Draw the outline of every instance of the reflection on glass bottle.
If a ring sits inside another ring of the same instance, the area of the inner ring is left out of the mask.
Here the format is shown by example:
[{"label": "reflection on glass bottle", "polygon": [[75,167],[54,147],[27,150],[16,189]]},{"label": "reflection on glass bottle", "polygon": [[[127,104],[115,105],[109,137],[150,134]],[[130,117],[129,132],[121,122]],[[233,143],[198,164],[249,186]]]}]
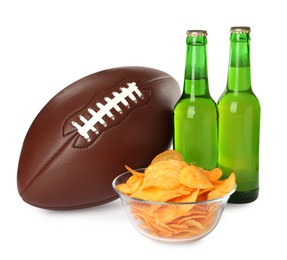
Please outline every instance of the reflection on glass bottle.
[{"label": "reflection on glass bottle", "polygon": [[182,96],[176,105],[174,111],[174,149],[181,152],[185,160],[205,169],[211,169],[217,167],[217,108],[215,103],[211,97],[209,91],[208,79],[207,60],[206,48],[207,40],[207,32],[200,30],[189,30],[187,33],[186,46],[187,44],[184,87]]},{"label": "reflection on glass bottle", "polygon": [[227,86],[223,94],[220,98],[218,103],[219,123],[219,136],[218,165],[223,170],[225,178],[232,172],[236,174],[237,190],[231,197],[229,202],[236,203],[246,203],[256,200],[258,196],[259,184],[259,144],[260,122],[260,104],[251,87],[249,43],[250,39],[250,27],[232,27],[230,39],[230,56]]}]

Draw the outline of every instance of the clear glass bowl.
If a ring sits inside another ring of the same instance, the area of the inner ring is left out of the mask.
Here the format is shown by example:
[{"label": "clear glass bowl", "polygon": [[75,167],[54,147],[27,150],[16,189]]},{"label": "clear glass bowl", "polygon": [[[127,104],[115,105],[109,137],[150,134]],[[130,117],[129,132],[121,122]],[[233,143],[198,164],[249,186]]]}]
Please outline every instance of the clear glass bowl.
[{"label": "clear glass bowl", "polygon": [[[118,184],[125,183],[132,174],[129,172],[125,172],[114,179],[112,185],[114,190],[118,193],[124,208],[132,224],[137,231],[143,235],[152,239],[163,241],[191,241],[200,239],[209,234],[215,228],[218,223],[229,198],[232,193],[235,192],[236,188],[229,193],[222,197],[206,201],[185,203],[165,202],[158,202],[136,199],[126,195],[119,191],[116,187]],[[143,169],[137,169],[137,171],[142,172],[145,170]]]}]

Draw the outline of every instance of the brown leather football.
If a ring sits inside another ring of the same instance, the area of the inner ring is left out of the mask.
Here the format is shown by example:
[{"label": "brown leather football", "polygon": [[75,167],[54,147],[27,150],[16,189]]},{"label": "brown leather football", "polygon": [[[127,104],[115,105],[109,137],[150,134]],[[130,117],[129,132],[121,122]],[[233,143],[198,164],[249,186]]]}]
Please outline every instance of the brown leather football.
[{"label": "brown leather football", "polygon": [[48,102],[36,117],[26,135],[19,160],[17,180],[19,193],[23,200],[32,205],[43,208],[57,210],[83,208],[98,205],[114,200],[118,197],[112,188],[112,182],[115,177],[125,171],[125,165],[135,168],[147,167],[154,156],[170,147],[173,133],[173,108],[180,96],[180,87],[174,78],[164,72],[154,69],[142,67],[121,67],[106,70],[92,74],[75,82],[61,91]]}]

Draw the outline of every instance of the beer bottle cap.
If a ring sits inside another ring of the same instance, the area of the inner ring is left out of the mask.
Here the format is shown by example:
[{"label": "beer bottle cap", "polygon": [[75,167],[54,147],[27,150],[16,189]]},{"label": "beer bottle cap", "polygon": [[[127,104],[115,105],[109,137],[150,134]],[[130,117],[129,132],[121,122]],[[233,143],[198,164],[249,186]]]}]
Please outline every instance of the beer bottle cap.
[{"label": "beer bottle cap", "polygon": [[186,34],[187,36],[198,37],[207,36],[207,31],[205,30],[188,30]]},{"label": "beer bottle cap", "polygon": [[231,27],[230,32],[233,33],[249,33],[251,32],[251,28],[250,27],[242,26],[237,26],[235,27]]}]

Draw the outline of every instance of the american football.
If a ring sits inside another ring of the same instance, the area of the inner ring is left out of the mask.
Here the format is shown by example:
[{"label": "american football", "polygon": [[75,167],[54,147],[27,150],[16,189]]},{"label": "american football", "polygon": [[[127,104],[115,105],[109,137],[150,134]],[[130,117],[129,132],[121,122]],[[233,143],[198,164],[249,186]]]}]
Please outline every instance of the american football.
[{"label": "american football", "polygon": [[18,192],[24,201],[34,206],[47,209],[64,210],[84,208],[103,204],[118,198],[112,187],[112,182],[115,177],[125,171],[125,165],[135,168],[146,167],[156,155],[170,147],[173,134],[173,109],[182,92],[176,80],[168,74],[159,70],[143,67],[119,67],[98,72],[85,77],[77,81],[65,88],[57,94],[46,104],[33,121],[24,140],[19,160],[17,178]]}]

